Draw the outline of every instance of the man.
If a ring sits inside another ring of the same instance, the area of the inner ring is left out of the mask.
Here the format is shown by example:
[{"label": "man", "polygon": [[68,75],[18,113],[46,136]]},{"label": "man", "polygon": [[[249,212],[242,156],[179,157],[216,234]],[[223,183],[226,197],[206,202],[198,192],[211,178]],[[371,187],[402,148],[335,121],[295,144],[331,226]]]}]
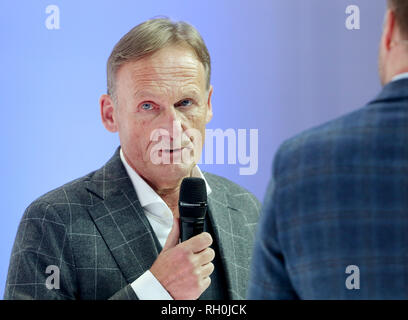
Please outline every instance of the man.
[{"label": "man", "polygon": [[405,0],[389,0],[380,48],[379,68],[383,89],[376,99],[363,108],[323,125],[305,132],[283,143],[274,160],[273,177],[267,192],[255,245],[248,297],[252,299],[408,299],[408,258],[407,254],[408,234],[408,37],[408,5]]},{"label": "man", "polygon": [[[210,84],[210,55],[199,33],[187,23],[174,23],[166,19],[151,19],[135,27],[118,42],[109,58],[107,66],[108,92],[100,98],[102,121],[107,130],[119,133],[120,147],[106,165],[100,169],[42,196],[29,206],[21,221],[12,254],[5,293],[5,299],[239,299],[245,298],[254,228],[258,218],[259,204],[254,196],[239,186],[223,178],[207,173],[202,173],[196,164],[201,155],[205,126],[212,117],[211,97],[214,89]],[[206,182],[208,198],[208,211],[204,232],[179,244],[178,200],[181,181],[188,176],[202,177]]]}]

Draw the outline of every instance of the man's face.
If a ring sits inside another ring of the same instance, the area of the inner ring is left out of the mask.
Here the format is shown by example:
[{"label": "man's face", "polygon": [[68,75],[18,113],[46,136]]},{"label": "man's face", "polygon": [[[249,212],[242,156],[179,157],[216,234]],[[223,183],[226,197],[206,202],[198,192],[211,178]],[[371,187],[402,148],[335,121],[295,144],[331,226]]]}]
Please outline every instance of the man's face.
[{"label": "man's face", "polygon": [[[205,127],[212,117],[211,99],[212,89],[206,91],[206,78],[203,65],[197,58],[192,50],[183,46],[171,46],[160,50],[152,55],[137,61],[124,64],[117,72],[116,83],[117,102],[113,112],[113,120],[116,124],[123,152],[130,165],[146,180],[155,187],[165,188],[173,186],[186,176],[190,175],[192,169],[200,158],[204,141]],[[191,136],[190,132],[197,133]]]}]

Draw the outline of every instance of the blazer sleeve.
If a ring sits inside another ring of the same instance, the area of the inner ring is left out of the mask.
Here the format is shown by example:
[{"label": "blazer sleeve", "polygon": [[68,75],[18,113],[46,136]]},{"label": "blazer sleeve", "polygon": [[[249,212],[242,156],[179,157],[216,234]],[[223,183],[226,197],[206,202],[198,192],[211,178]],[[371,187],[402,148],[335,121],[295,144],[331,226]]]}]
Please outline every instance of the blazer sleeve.
[{"label": "blazer sleeve", "polygon": [[66,226],[59,217],[52,205],[45,202],[37,201],[30,205],[25,212],[19,226],[12,251],[6,284],[4,299],[11,300],[30,299],[55,300],[75,299],[76,278],[75,271],[75,266],[67,230]]},{"label": "blazer sleeve", "polygon": [[[79,295],[76,275],[75,260],[71,246],[70,238],[67,226],[59,216],[57,211],[51,204],[41,201],[36,201],[27,208],[19,225],[11,256],[4,297],[5,300],[69,300],[80,299]],[[129,300],[138,298],[129,284],[117,292],[108,299],[117,300]]]},{"label": "blazer sleeve", "polygon": [[275,184],[278,174],[279,163],[278,165],[279,154],[277,154],[274,163],[274,167],[273,174],[268,186],[255,239],[255,244],[253,254],[250,280],[248,292],[248,299],[282,300],[299,299],[292,285],[286,268],[283,254],[279,243],[278,234],[278,230],[276,220],[277,214],[285,214],[277,212],[279,205],[279,199],[276,193],[277,185]]}]

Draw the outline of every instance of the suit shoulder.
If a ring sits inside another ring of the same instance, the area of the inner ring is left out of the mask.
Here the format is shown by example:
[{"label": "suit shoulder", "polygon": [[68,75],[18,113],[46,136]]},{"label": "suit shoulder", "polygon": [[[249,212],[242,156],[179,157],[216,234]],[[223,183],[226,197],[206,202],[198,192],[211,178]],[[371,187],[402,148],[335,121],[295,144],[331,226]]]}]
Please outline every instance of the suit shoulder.
[{"label": "suit shoulder", "polygon": [[363,127],[367,124],[370,110],[364,107],[357,110],[331,120],[301,132],[283,142],[278,150],[285,149],[291,149],[301,147],[308,143],[313,143],[316,141],[322,142],[334,140],[340,137],[349,130]]},{"label": "suit shoulder", "polygon": [[301,158],[304,160],[307,155],[307,160],[324,154],[326,157],[330,155],[329,149],[334,145],[340,146],[345,144],[341,142],[348,136],[352,135],[356,141],[355,137],[366,132],[366,128],[371,127],[376,116],[371,108],[363,107],[354,111],[301,132],[284,141],[279,147],[275,157],[275,163],[293,163],[289,159],[295,160]]},{"label": "suit shoulder", "polygon": [[225,191],[232,197],[238,197],[245,196],[250,198],[254,203],[258,210],[260,207],[260,202],[253,193],[249,191],[245,188],[230,180],[221,176],[206,172],[202,172],[211,188],[215,187],[216,188],[221,189]]},{"label": "suit shoulder", "polygon": [[228,192],[232,194],[237,193],[247,193],[252,194],[252,193],[243,187],[232,181],[224,177],[211,173],[207,172],[203,172],[203,174],[211,187],[215,186],[219,188],[228,189]]},{"label": "suit shoulder", "polygon": [[86,189],[86,185],[96,171],[94,171],[84,176],[66,183],[61,186],[54,189],[48,192],[34,200],[30,205],[27,210],[34,208],[46,208],[47,206],[64,205],[68,205],[73,203],[82,204],[86,205],[86,204],[90,203],[90,198],[89,194]]},{"label": "suit shoulder", "polygon": [[319,168],[325,168],[330,171],[340,165],[352,166],[358,163],[364,164],[366,156],[378,156],[376,149],[371,147],[372,143],[367,143],[367,138],[371,141],[381,141],[382,135],[382,117],[378,112],[378,108],[369,107],[365,106],[352,112],[302,132],[283,142],[276,153],[273,165],[273,175],[275,179],[287,175],[291,176],[296,173],[314,172]]}]

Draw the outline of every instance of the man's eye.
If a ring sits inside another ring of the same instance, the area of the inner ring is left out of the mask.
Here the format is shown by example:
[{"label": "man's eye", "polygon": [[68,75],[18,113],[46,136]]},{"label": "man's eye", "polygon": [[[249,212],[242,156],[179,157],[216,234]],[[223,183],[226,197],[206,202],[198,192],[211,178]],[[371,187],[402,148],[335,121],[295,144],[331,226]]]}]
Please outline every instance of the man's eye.
[{"label": "man's eye", "polygon": [[182,106],[186,107],[184,106],[188,106],[192,105],[193,102],[191,102],[193,101],[189,99],[185,99],[178,103],[178,105]]},{"label": "man's eye", "polygon": [[149,110],[153,109],[153,107],[152,103],[143,103],[141,106],[142,109],[145,110]]}]

